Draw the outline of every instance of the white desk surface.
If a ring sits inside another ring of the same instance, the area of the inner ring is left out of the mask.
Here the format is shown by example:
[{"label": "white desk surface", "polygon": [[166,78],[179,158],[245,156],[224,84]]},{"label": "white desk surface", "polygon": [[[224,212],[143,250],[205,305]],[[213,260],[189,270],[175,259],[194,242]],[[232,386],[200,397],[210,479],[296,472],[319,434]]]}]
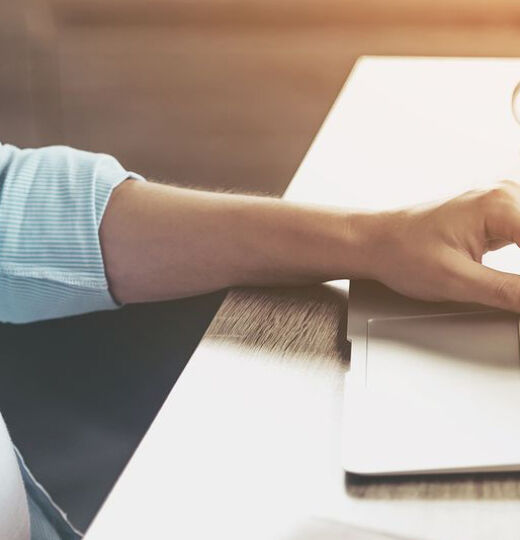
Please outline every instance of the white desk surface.
[{"label": "white desk surface", "polygon": [[[451,540],[520,539],[520,477],[517,473],[473,476],[366,479],[346,477],[340,465],[340,446],[343,381],[348,359],[346,347],[346,292],[340,287],[322,286],[302,289],[232,291],[87,534],[86,540],[139,539],[295,539],[294,531],[310,517],[323,517],[415,538]],[[365,192],[357,187],[360,178],[345,178],[344,157],[350,147],[340,127],[351,119],[362,126],[364,119],[356,119],[356,101],[402,94],[403,85],[414,87],[427,106],[449,111],[452,124],[444,126],[488,141],[492,132],[508,167],[520,138],[520,128],[511,121],[507,93],[520,77],[520,61],[495,59],[366,59],[359,62],[354,76],[359,84],[346,86],[287,192],[287,198],[331,204],[370,205]],[[484,86],[492,107],[480,101],[481,92],[467,93],[473,85]],[[384,179],[384,160],[399,159],[383,152],[377,156]],[[413,158],[402,166],[418,166]],[[387,188],[387,202],[391,204],[392,190]],[[361,130],[358,137],[372,138]],[[436,129],[443,129],[443,116]]]}]

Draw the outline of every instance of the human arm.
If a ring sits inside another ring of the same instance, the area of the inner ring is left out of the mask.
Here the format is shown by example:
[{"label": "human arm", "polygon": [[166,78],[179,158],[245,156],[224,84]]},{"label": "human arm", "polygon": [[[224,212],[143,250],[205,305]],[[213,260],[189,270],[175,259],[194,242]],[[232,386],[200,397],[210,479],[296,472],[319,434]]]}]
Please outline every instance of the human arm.
[{"label": "human arm", "polygon": [[488,190],[474,191],[448,201],[401,210],[376,213],[295,204],[271,198],[210,193],[144,182],[143,178],[125,170],[113,157],[61,147],[22,150],[0,144],[0,321],[23,322],[116,308],[121,303],[176,298],[231,286],[299,284],[342,278],[373,278],[404,294],[428,300],[450,300],[479,303],[520,312],[520,277],[487,269],[479,263],[484,252],[520,240],[520,186],[508,181]]},{"label": "human arm", "polygon": [[155,184],[128,181],[114,191],[101,226],[100,235],[109,283],[116,298],[123,303],[173,298],[206,292],[229,286],[302,284],[345,278],[363,278],[376,279],[404,294],[426,300],[476,302],[520,312],[520,276],[495,271],[481,265],[482,255],[487,251],[520,240],[520,188],[515,182],[504,182],[488,190],[473,191],[451,200],[407,209],[377,213],[296,204],[264,197],[210,193]]}]

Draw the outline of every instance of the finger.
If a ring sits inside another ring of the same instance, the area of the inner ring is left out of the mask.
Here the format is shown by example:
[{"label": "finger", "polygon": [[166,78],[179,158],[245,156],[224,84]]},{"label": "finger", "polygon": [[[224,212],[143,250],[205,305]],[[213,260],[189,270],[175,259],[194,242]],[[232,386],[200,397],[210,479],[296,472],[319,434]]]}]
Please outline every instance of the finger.
[{"label": "finger", "polygon": [[458,275],[458,283],[453,291],[456,298],[452,299],[466,302],[475,302],[498,308],[516,312],[520,312],[520,276],[515,274],[497,271],[472,260],[466,258],[462,256],[456,263],[455,270]]},{"label": "finger", "polygon": [[492,200],[485,213],[486,231],[489,240],[496,241],[502,240],[508,242],[520,244],[520,210],[517,199],[507,195],[500,201],[499,196]]},{"label": "finger", "polygon": [[498,250],[512,243],[508,240],[496,239],[494,239],[489,241],[487,247],[487,251],[493,251]]}]

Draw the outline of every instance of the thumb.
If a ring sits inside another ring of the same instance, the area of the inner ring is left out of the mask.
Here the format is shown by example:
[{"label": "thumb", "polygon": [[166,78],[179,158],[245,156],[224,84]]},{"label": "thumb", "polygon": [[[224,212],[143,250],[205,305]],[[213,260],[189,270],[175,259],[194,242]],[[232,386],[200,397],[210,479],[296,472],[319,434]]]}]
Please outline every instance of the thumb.
[{"label": "thumb", "polygon": [[456,295],[461,297],[453,299],[465,302],[475,302],[510,311],[520,312],[520,275],[498,271],[490,268],[470,259],[466,258],[461,255],[461,257],[456,266],[456,272],[458,276],[458,283],[459,291],[454,291]]}]

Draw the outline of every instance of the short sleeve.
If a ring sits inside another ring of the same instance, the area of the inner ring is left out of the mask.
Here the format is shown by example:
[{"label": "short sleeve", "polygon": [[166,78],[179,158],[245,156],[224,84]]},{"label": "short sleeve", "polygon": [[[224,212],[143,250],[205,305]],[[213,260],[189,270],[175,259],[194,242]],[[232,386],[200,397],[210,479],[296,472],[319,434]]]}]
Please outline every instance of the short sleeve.
[{"label": "short sleeve", "polygon": [[128,178],[144,181],[144,177],[126,170],[113,156],[82,151],[63,146],[54,146],[36,149],[20,149],[10,145],[0,145],[0,321],[20,323],[66,316],[118,307],[109,290],[99,238],[99,228],[108,202],[114,188]]}]

